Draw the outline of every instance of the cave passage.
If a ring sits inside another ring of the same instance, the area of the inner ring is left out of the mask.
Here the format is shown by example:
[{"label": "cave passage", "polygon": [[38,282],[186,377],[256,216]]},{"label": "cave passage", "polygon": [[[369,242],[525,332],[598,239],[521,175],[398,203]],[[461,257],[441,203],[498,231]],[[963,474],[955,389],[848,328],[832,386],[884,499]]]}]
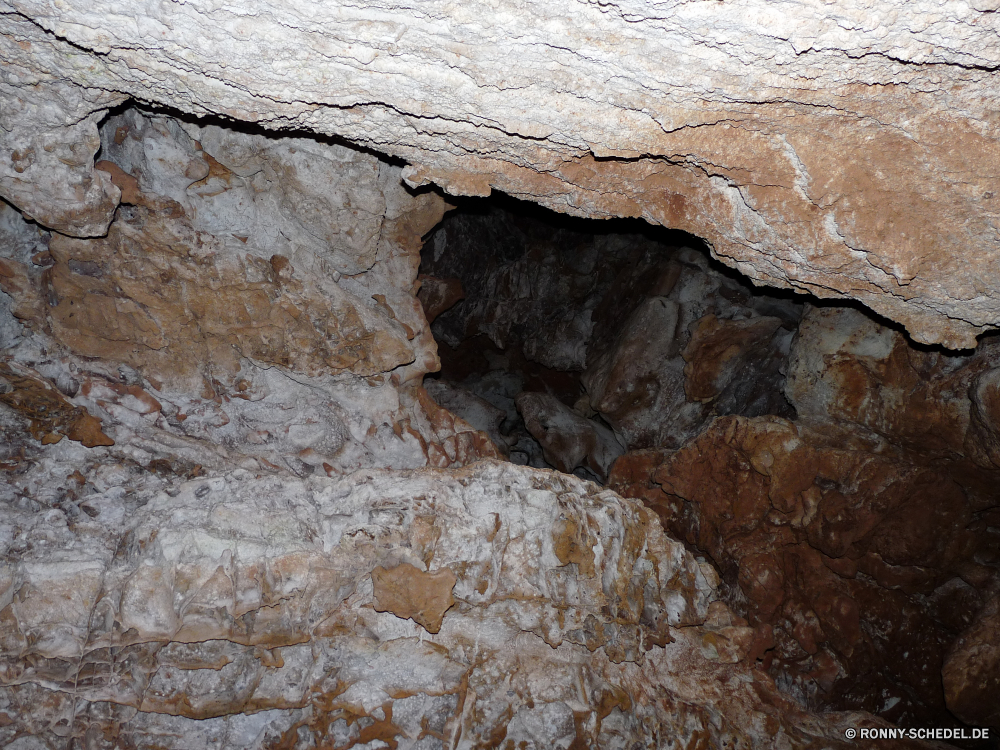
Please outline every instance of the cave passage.
[{"label": "cave passage", "polygon": [[[10,581],[3,657],[17,683],[0,685],[0,740],[69,723],[77,738],[90,737],[141,694],[141,712],[124,715],[141,738],[182,707],[188,733],[210,713],[237,721],[281,712],[291,737],[302,727],[295,690],[315,717],[313,746],[329,747],[328,726],[373,721],[416,737],[456,719],[490,737],[546,737],[546,748],[583,730],[575,706],[590,700],[594,747],[605,737],[691,736],[724,745],[764,710],[778,729],[754,725],[749,736],[842,737],[846,713],[836,733],[827,710],[862,710],[904,728],[1000,726],[1000,337],[984,337],[976,351],[956,353],[914,344],[896,327],[860,308],[755,287],[716,261],[698,238],[635,221],[577,220],[505,197],[459,200],[450,214],[442,192],[406,188],[403,163],[342,143],[123,106],[100,123],[96,180],[122,194],[105,235],[69,237],[0,202],[0,581]],[[383,694],[398,702],[366,707],[350,696]],[[225,692],[245,675],[249,693]]]},{"label": "cave passage", "polygon": [[989,399],[995,388],[997,341],[987,339],[975,353],[956,354],[913,344],[899,328],[859,307],[757,287],[713,259],[699,238],[639,222],[575,219],[501,196],[464,201],[424,238],[418,294],[438,345],[441,371],[424,379],[425,388],[437,402],[486,434],[511,462],[572,473],[641,500],[658,514],[668,532],[718,569],[726,602],[736,614],[732,632],[744,627],[748,657],[812,709],[867,710],[905,727],[963,725],[949,707],[973,704],[989,676],[970,677],[960,635],[975,625],[997,583],[999,483],[990,450]]},{"label": "cave passage", "polygon": [[700,432],[715,416],[726,415],[795,417],[795,410],[783,394],[791,339],[802,316],[803,302],[790,293],[760,291],[710,257],[702,240],[683,232],[652,227],[639,220],[604,221],[573,218],[504,196],[466,201],[427,237],[421,256],[419,295],[439,346],[441,371],[424,382],[434,399],[488,435],[511,462],[562,471],[605,484],[614,461],[627,450],[661,447],[677,448]]}]

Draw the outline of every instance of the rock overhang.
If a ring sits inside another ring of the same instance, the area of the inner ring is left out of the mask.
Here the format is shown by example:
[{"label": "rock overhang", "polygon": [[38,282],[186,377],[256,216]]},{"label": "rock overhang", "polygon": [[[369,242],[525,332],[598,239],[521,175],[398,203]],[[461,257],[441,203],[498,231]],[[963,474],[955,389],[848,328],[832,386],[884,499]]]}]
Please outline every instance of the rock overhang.
[{"label": "rock overhang", "polygon": [[[44,109],[57,128],[96,128],[90,115],[126,98],[167,105],[195,115],[216,114],[277,130],[294,128],[338,137],[408,161],[404,176],[411,185],[434,183],[453,194],[486,194],[495,189],[566,212],[596,217],[633,216],[705,237],[716,257],[760,283],[837,299],[853,298],[900,324],[919,342],[967,349],[1000,318],[1000,284],[995,271],[1000,250],[1000,199],[993,192],[1000,170],[997,15],[983,4],[842,4],[835,7],[816,2],[722,4],[647,2],[572,5],[440,2],[398,4],[255,3],[241,8],[144,4],[127,9],[107,2],[53,6],[39,2],[11,2],[6,11],[4,98],[11,102],[4,146],[23,155],[42,135],[26,121]],[[49,226],[69,234],[98,234],[115,190],[79,154],[55,160],[84,193],[76,214],[50,218]],[[18,191],[33,167],[22,158],[3,170],[0,193],[29,213]],[[66,134],[76,142],[94,134]]]}]

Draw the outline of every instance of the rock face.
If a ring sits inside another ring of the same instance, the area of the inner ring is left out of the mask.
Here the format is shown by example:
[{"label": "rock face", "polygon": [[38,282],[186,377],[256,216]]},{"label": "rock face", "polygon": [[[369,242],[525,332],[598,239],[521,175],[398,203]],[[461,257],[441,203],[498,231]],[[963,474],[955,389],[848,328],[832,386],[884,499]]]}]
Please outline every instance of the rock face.
[{"label": "rock face", "polygon": [[561,471],[568,473],[584,465],[604,482],[612,465],[623,452],[623,448],[611,430],[595,421],[584,418],[551,395],[536,393],[522,393],[516,397],[515,402],[528,430],[541,446],[547,461]]},{"label": "rock face", "polygon": [[821,435],[776,418],[722,418],[685,448],[667,456],[640,454],[616,468],[616,481],[653,482],[659,492],[636,487],[629,494],[644,494],[660,511],[668,529],[710,554],[723,576],[743,597],[749,623],[773,633],[774,667],[788,671],[821,701],[879,711],[905,725],[947,722],[940,677],[945,651],[975,613],[980,597],[966,580],[982,585],[991,580],[994,571],[973,562],[987,552],[989,537],[969,531],[974,511],[958,484],[945,473],[910,463],[898,455],[878,455],[867,446],[846,445],[842,437],[832,445]]},{"label": "rock face", "polygon": [[[985,717],[991,664],[988,627],[971,625],[999,582],[995,514],[1000,502],[1000,476],[995,472],[994,383],[1000,360],[991,338],[972,355],[914,346],[904,335],[855,308],[807,305],[756,293],[712,267],[699,252],[634,235],[625,245],[551,224],[548,230],[506,212],[470,210],[446,219],[424,247],[422,267],[460,280],[467,298],[439,317],[433,327],[440,338],[457,343],[456,355],[443,356],[442,377],[462,376],[474,363],[486,335],[499,349],[450,390],[471,389],[500,409],[509,394],[547,464],[568,472],[584,464],[601,481],[620,450],[597,449],[606,423],[629,452],[616,461],[610,486],[657,509],[668,531],[709,557],[723,574],[723,598],[754,627],[747,652],[812,707],[864,708],[907,726],[954,721],[952,715]],[[501,393],[501,367],[520,370],[522,384],[530,378],[523,364],[534,358],[577,379],[582,397],[541,384],[547,392]],[[601,242],[603,251],[593,263],[587,250]],[[504,421],[500,437],[512,441],[511,423]],[[949,665],[947,693],[940,684],[946,659]]]},{"label": "rock face", "polygon": [[[512,5],[435,0],[432,4],[368,5],[258,2],[242,10],[143,3],[126,11],[109,1],[60,6],[29,0],[4,4],[3,58],[17,63],[4,72],[4,97],[17,103],[4,130],[4,146],[15,157],[4,170],[3,194],[31,214],[18,185],[47,136],[17,118],[39,107],[54,125],[89,129],[93,154],[93,119],[85,119],[129,95],[199,115],[219,114],[276,128],[294,128],[338,136],[406,159],[410,184],[437,183],[453,194],[484,195],[494,188],[579,215],[639,217],[706,237],[718,257],[758,282],[838,298],[852,298],[905,325],[917,341],[967,348],[998,321],[998,205],[998,16],[992,3],[896,5],[890,2],[831,4],[800,0],[779,5],[759,0],[743,5],[629,0],[609,6],[582,3],[569,10],[543,2]],[[80,154],[58,169],[78,182],[86,219],[65,222],[67,231],[89,234],[105,220],[113,195]],[[62,190],[60,178],[44,178],[53,190]]]},{"label": "rock face", "polygon": [[953,713],[969,723],[994,727],[1000,725],[1000,709],[995,698],[1000,684],[1000,650],[997,646],[1000,641],[1000,598],[994,597],[981,611],[976,620],[953,645],[943,668],[943,681],[948,705]]},{"label": "rock face", "polygon": [[[109,425],[100,445],[120,444],[111,452],[143,463],[172,466],[182,473],[195,466],[336,473],[366,466],[447,466],[498,454],[488,438],[442,410],[420,389],[422,375],[438,367],[435,344],[414,294],[421,235],[441,218],[446,205],[436,194],[413,195],[400,184],[399,169],[347,147],[301,138],[274,138],[188,123],[131,109],[106,120],[99,173],[119,184],[124,201],[105,237],[85,239],[41,232],[4,205],[6,243],[0,251],[0,287],[7,294],[12,364],[22,384],[51,382],[98,423]],[[4,401],[37,422],[37,398],[14,393]]]},{"label": "rock face", "polygon": [[3,628],[0,644],[0,735],[6,747],[25,747],[25,733],[48,743],[85,742],[88,747],[350,747],[380,741],[400,747],[628,747],[668,735],[683,741],[750,741],[753,747],[846,747],[840,728],[859,717],[843,715],[820,721],[799,714],[762,673],[725,663],[739,656],[741,628],[714,599],[715,573],[663,534],[652,512],[575,478],[498,463],[460,472],[362,472],[343,479],[261,480],[242,472],[172,484],[163,491],[90,493],[76,517],[36,512],[5,500],[3,560],[0,576]]},{"label": "rock face", "polygon": [[[532,403],[532,414],[540,413],[537,400],[544,399],[548,416],[527,429],[541,443],[544,432],[553,446],[559,433],[591,434],[590,443],[607,445],[592,471],[601,481],[621,448],[678,447],[698,434],[718,414],[795,416],[784,392],[789,350],[803,306],[792,300],[758,293],[694,249],[669,243],[696,239],[678,234],[635,233],[637,224],[619,225],[623,233],[612,233],[599,223],[561,222],[552,214],[523,215],[524,208],[510,201],[504,208],[471,208],[448,218],[429,237],[422,253],[421,272],[460,283],[466,298],[438,316],[431,327],[437,339],[444,342],[442,376],[502,409],[514,399],[524,423],[530,421],[521,404]],[[568,452],[550,447],[544,452],[550,466],[571,472],[592,449],[583,447],[582,437],[566,438],[577,447]],[[509,390],[482,373],[500,371],[521,376]],[[563,411],[562,428],[552,431],[542,425]],[[509,432],[517,428],[513,419],[503,423]],[[494,346],[496,353],[484,358],[483,351]],[[600,438],[610,427],[615,435]]]},{"label": "rock face", "polygon": [[[999,10],[984,0],[963,4],[746,0],[741,4],[639,0],[558,7],[543,2],[281,3],[134,5],[6,0],[0,5],[0,659],[0,744],[11,748],[490,747],[857,747],[844,730],[865,725],[1000,725],[995,709],[1000,531],[1000,346],[987,332],[1000,326]],[[421,243],[451,206],[431,183],[456,196],[485,196],[495,189],[581,217],[638,219],[641,225],[545,230],[512,204],[454,218]],[[890,320],[853,308],[795,301],[792,291],[861,302]],[[777,293],[761,294],[701,252],[708,253]],[[441,364],[431,327],[443,342],[448,378],[421,385]],[[516,462],[608,481],[613,490]]]},{"label": "rock face", "polygon": [[808,702],[870,710],[904,725],[952,721],[945,708],[976,725],[993,722],[984,692],[991,673],[989,608],[972,624],[998,582],[995,514],[1000,502],[1000,477],[984,455],[978,438],[989,410],[989,386],[999,362],[992,342],[970,357],[915,349],[903,336],[852,309],[810,307],[800,325],[788,364],[787,392],[799,415],[798,423],[772,417],[722,417],[681,449],[631,452],[616,463],[609,485],[626,495],[640,497],[657,510],[669,530],[712,558],[729,588],[725,598],[762,633],[758,656],[788,679]]}]

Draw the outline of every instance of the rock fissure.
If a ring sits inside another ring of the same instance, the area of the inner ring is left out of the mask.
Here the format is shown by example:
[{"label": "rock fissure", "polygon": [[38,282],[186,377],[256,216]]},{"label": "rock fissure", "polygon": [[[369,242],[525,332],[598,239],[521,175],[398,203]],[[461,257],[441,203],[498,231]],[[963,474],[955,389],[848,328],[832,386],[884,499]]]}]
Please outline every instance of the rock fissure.
[{"label": "rock fissure", "polygon": [[[1000,354],[996,339],[996,178],[994,17],[967,6],[852,6],[621,2],[556,9],[539,3],[267,5],[242,8],[47,6],[24,0],[1,14],[0,113],[0,744],[24,750],[69,742],[90,748],[629,747],[659,743],[856,748],[844,730],[961,727],[958,747],[989,748],[979,729],[998,732],[996,606],[1000,583]],[[885,318],[800,293],[857,301]],[[581,217],[559,216],[507,194]]]}]

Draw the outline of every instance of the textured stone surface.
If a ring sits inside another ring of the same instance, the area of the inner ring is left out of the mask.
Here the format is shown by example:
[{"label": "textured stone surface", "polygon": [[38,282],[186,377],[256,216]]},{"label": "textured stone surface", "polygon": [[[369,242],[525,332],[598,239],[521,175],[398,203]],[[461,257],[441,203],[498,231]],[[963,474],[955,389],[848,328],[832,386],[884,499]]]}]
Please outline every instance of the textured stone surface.
[{"label": "textured stone surface", "polygon": [[22,78],[61,82],[151,100],[198,114],[217,113],[274,127],[289,127],[336,135],[407,159],[410,183],[435,182],[454,194],[485,194],[494,188],[581,215],[640,217],[705,236],[718,256],[759,282],[857,300],[906,326],[917,340],[965,348],[998,320],[997,143],[998,16],[994,2],[893,4],[861,2],[832,5],[814,0],[746,4],[628,0],[610,5],[578,3],[569,10],[539,1],[514,5],[464,2],[339,4],[257,2],[243,8],[98,2],[57,6],[37,0],[4,3],[3,57],[18,60]]},{"label": "textured stone surface", "polygon": [[[680,445],[695,436],[718,414],[794,416],[783,390],[789,347],[803,307],[793,300],[758,293],[697,250],[672,244],[695,239],[678,233],[656,232],[636,233],[642,226],[621,221],[612,225],[624,233],[613,233],[602,223],[575,221],[508,201],[500,206],[468,206],[448,218],[429,237],[422,253],[421,270],[461,280],[466,299],[438,317],[431,329],[443,344],[442,373],[502,408],[494,383],[475,379],[484,371],[508,370],[521,373],[523,383],[514,391],[542,392],[589,418],[598,414],[606,422],[585,429],[596,434],[610,425],[623,445],[633,448]],[[548,370],[539,377],[527,365],[530,361]],[[498,352],[483,356],[487,336]],[[564,469],[575,464],[560,461],[549,465]]]},{"label": "textured stone surface", "polygon": [[1000,728],[1000,707],[996,698],[1000,685],[1000,597],[995,597],[983,607],[973,623],[954,644],[944,664],[943,673],[944,688],[949,709],[957,716],[972,724]]},{"label": "textured stone surface", "polygon": [[278,138],[181,121],[128,108],[103,124],[101,173],[122,186],[123,202],[105,238],[82,239],[44,232],[6,208],[0,259],[0,289],[4,289],[12,358],[20,365],[19,377],[70,398],[66,409],[82,410],[105,425],[87,443],[113,446],[111,455],[185,472],[195,465],[293,471],[297,475],[348,471],[364,466],[447,466],[498,454],[488,438],[441,409],[419,387],[423,374],[438,368],[435,343],[414,293],[421,236],[442,217],[446,203],[436,194],[415,195],[400,183],[399,168],[347,147],[304,138]]},{"label": "textured stone surface", "polygon": [[528,430],[541,446],[547,461],[561,471],[568,473],[581,466],[587,466],[602,482],[606,479],[612,464],[624,451],[613,432],[604,425],[580,415],[551,395],[539,393],[521,393],[516,397],[515,402]]},{"label": "textured stone surface", "polygon": [[946,651],[958,634],[968,627],[983,601],[981,594],[996,582],[995,537],[977,517],[979,509],[950,471],[961,476],[964,467],[951,465],[928,466],[918,459],[833,429],[814,429],[772,417],[753,419],[724,417],[679,451],[650,451],[628,454],[617,462],[609,485],[628,495],[640,497],[657,510],[669,531],[710,555],[730,589],[726,598],[758,629],[758,658],[785,674],[791,686],[808,701],[866,709],[908,726],[947,722],[940,677]]},{"label": "textured stone surface", "polygon": [[[954,355],[935,349],[914,347],[901,333],[877,322],[859,310],[841,307],[809,307],[799,328],[788,367],[787,394],[801,417],[869,431],[897,446],[929,456],[959,456],[967,453],[985,466],[993,466],[986,457],[991,449],[996,415],[991,386],[1000,371],[1000,347],[993,336],[973,355]],[[970,434],[973,410],[977,414],[975,434]]]},{"label": "textured stone surface", "polygon": [[[2,532],[0,675],[0,738],[8,747],[20,737],[59,743],[72,739],[98,747],[334,747],[381,740],[403,747],[629,747],[669,735],[683,741],[747,742],[750,747],[846,747],[841,727],[866,720],[859,715],[808,716],[779,694],[765,675],[731,662],[741,654],[741,627],[714,598],[715,572],[664,536],[652,512],[575,478],[494,462],[457,472],[363,472],[338,480],[255,479],[245,471],[172,484],[165,491],[97,492],[86,497],[87,513],[72,518],[57,510],[37,512],[6,502]],[[399,606],[404,595],[410,607],[437,613],[428,633]],[[397,583],[387,597],[386,579]]]},{"label": "textured stone surface", "polygon": [[746,286],[710,267],[705,255],[685,247],[665,257],[646,256],[625,268],[595,314],[595,331],[588,349],[588,366],[582,377],[590,403],[623,437],[630,448],[678,447],[698,434],[716,414],[760,415],[764,414],[795,415],[784,396],[784,365],[800,310],[798,304],[765,296],[754,297]]},{"label": "textured stone surface", "polygon": [[[998,321],[997,9],[989,4],[749,3],[468,3],[176,5],[4,1],[0,13],[0,239],[0,547],[0,735],[12,747],[494,746],[633,746],[670,737],[684,743],[835,747],[862,715],[815,716],[776,691],[764,668],[806,705],[861,707],[907,723],[968,721],[991,723],[996,591],[1000,422],[995,340],[968,356],[921,348],[856,311],[806,308],[792,302],[755,296],[692,250],[659,250],[639,236],[516,242],[494,237],[481,247],[474,325],[509,354],[466,340],[480,358],[516,364],[521,375],[478,374],[495,408],[481,408],[494,439],[438,405],[419,383],[439,362],[418,294],[419,242],[448,206],[435,191],[404,189],[434,182],[453,194],[483,195],[495,188],[581,216],[632,216],[705,236],[714,254],[758,282],[862,301],[925,341],[965,347]],[[585,458],[602,475],[610,457],[566,436],[580,426],[597,433],[598,412],[629,445],[656,447],[621,460],[617,486],[652,503],[668,526],[717,564],[724,575],[715,594],[710,568],[661,535],[649,511],[575,480],[492,463],[469,471],[341,474],[363,467],[457,467],[510,446],[513,461],[540,463],[542,446],[510,428],[517,394],[528,389],[539,438],[563,469]],[[454,273],[436,269],[422,301],[435,316],[460,296]],[[793,414],[786,393],[802,420],[728,418],[703,429],[716,414]],[[131,97],[177,110],[114,109]],[[570,429],[549,431],[549,413],[572,417]]]},{"label": "textured stone surface", "polygon": [[14,19],[8,12],[0,16],[4,66],[0,76],[0,155],[0,195],[46,227],[74,236],[84,237],[101,235],[106,231],[119,200],[119,192],[107,174],[94,169],[94,157],[100,146],[97,124],[106,108],[120,103],[127,97],[106,91],[79,87],[57,75],[48,75],[33,67],[28,58],[26,66],[18,63],[32,47],[27,41],[16,45],[8,23]]}]

